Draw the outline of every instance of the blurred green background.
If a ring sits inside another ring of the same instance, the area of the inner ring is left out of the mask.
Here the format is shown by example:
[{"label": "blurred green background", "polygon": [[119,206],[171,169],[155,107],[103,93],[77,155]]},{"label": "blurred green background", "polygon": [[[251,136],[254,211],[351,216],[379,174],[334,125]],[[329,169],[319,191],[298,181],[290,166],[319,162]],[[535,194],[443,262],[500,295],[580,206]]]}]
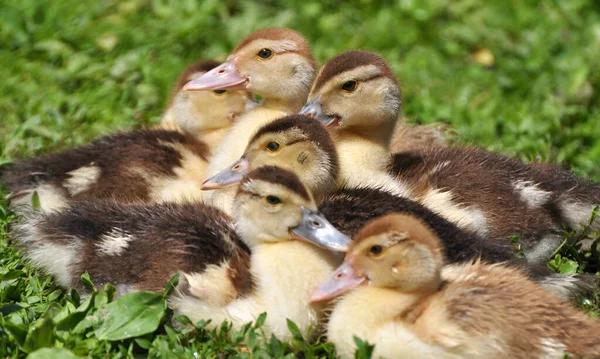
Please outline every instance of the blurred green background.
[{"label": "blurred green background", "polygon": [[241,38],[260,27],[285,26],[298,30],[308,38],[320,63],[346,49],[357,48],[378,51],[390,62],[404,89],[404,113],[412,122],[427,123],[439,121],[450,123],[466,141],[526,159],[558,162],[579,172],[600,179],[600,2],[592,0],[544,1],[425,0],[324,2],[308,0],[247,2],[210,0],[204,1],[131,0],[127,1],[76,1],[4,0],[0,6],[0,118],[1,162],[85,143],[97,136],[158,121],[172,83],[184,65],[199,58],[223,59]]}]

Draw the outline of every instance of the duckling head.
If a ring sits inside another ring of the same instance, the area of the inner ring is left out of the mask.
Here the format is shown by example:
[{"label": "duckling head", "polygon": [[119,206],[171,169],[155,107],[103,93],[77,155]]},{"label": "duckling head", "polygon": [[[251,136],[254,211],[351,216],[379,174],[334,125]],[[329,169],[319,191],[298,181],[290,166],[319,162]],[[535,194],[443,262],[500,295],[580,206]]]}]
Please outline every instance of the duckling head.
[{"label": "duckling head", "polygon": [[241,182],[244,175],[257,168],[268,165],[277,166],[294,172],[309,189],[315,197],[320,198],[323,194],[328,193],[335,187],[339,169],[338,158],[334,144],[326,129],[320,122],[301,115],[291,115],[262,126],[250,141],[242,157],[227,169],[205,181],[202,189],[216,189]]},{"label": "duckling head", "polygon": [[391,214],[376,219],[368,223],[358,232],[350,245],[344,262],[311,296],[311,301],[320,301],[334,297],[362,284],[395,289],[402,292],[426,295],[439,289],[442,282],[441,275],[441,270],[444,263],[443,248],[440,240],[428,226],[420,220],[410,214]]},{"label": "duckling head", "polygon": [[187,132],[194,134],[204,131],[228,127],[237,116],[256,104],[254,97],[250,92],[221,90],[190,92],[182,91],[185,84],[199,77],[220,65],[220,63],[212,60],[201,60],[190,65],[182,72],[177,81],[168,107],[173,113],[175,121],[179,127]]},{"label": "duckling head", "polygon": [[320,120],[331,129],[355,132],[387,144],[391,137],[392,131],[397,121],[401,106],[401,92],[398,82],[391,69],[382,57],[372,52],[351,50],[340,54],[329,61],[321,68],[309,94],[308,101],[301,111],[301,113]]},{"label": "duckling head", "polygon": [[[350,239],[334,228],[318,211],[312,196],[309,191],[294,173],[275,166],[263,166],[249,173],[240,184],[234,203],[233,214],[238,232],[251,249],[259,244],[274,243],[298,239],[306,240],[323,247],[330,247],[327,242],[334,237],[346,247],[349,243]],[[340,241],[339,236],[346,237],[346,242]]]},{"label": "duckling head", "polygon": [[295,31],[285,28],[265,28],[251,34],[241,41],[224,63],[185,85],[184,89],[188,91],[224,89],[245,89],[262,96],[266,106],[268,101],[282,102],[292,107],[292,111],[298,111],[305,101],[314,77],[316,64],[308,43],[304,37]]}]

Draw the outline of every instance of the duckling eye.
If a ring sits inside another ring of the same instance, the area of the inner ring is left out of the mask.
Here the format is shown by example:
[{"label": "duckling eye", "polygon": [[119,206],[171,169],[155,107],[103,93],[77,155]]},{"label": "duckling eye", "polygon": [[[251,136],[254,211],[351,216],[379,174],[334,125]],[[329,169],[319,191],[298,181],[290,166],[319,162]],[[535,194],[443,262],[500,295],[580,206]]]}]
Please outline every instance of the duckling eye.
[{"label": "duckling eye", "polygon": [[221,95],[227,92],[227,90],[213,90],[214,93],[218,95]]},{"label": "duckling eye", "polygon": [[356,90],[358,83],[357,85],[357,81],[353,80],[351,80],[346,82],[341,86],[341,89],[346,92],[352,92]]},{"label": "duckling eye", "polygon": [[263,59],[268,59],[272,57],[273,56],[273,52],[271,49],[267,48],[262,48],[257,54],[257,56]]},{"label": "duckling eye", "polygon": [[383,250],[382,246],[378,245],[375,245],[370,248],[370,253],[374,255],[376,255],[380,254]]},{"label": "duckling eye", "polygon": [[280,148],[280,147],[279,143],[272,141],[268,143],[266,147],[270,152],[275,152],[279,150]]},{"label": "duckling eye", "polygon": [[282,202],[280,198],[276,196],[272,195],[269,195],[265,197],[265,201],[269,204],[273,206],[275,206],[281,204]]}]

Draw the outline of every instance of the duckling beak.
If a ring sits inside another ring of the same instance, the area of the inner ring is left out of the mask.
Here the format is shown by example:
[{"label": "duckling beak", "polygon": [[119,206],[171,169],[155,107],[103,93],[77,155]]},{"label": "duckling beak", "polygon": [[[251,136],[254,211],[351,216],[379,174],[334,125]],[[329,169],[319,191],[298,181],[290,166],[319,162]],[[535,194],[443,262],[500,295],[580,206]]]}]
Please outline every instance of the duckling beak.
[{"label": "duckling beak", "polygon": [[248,160],[244,156],[237,161],[229,168],[204,181],[201,188],[203,190],[209,190],[218,189],[232,185],[241,182],[243,178],[249,171],[249,164]]},{"label": "duckling beak", "polygon": [[320,97],[312,102],[306,104],[301,108],[300,114],[317,120],[321,122],[326,127],[331,125],[335,122],[335,118],[326,115],[323,111],[320,101]]},{"label": "duckling beak", "polygon": [[295,238],[307,241],[320,247],[334,251],[345,252],[351,242],[350,238],[338,230],[322,216],[319,212],[311,210],[303,206],[302,207],[302,217],[301,222],[297,227],[290,229],[290,235]]},{"label": "duckling beak", "polygon": [[310,302],[316,302],[326,300],[337,296],[359,285],[365,281],[366,277],[357,274],[348,261],[345,261],[324,283],[313,292],[309,298]]},{"label": "duckling beak", "polygon": [[246,89],[246,86],[248,79],[242,76],[238,71],[235,65],[235,58],[225,62],[184,85],[183,90],[186,91],[215,90],[221,89],[238,90]]}]

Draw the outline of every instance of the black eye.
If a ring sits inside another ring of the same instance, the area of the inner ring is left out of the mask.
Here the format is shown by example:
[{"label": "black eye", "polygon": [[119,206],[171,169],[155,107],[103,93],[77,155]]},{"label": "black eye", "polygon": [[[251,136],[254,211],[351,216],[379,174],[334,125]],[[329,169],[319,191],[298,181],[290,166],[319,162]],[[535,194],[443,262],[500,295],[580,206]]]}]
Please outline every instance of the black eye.
[{"label": "black eye", "polygon": [[272,50],[267,48],[262,48],[257,54],[257,56],[264,59],[268,59],[273,56],[273,52]]},{"label": "black eye", "polygon": [[381,253],[383,249],[380,245],[375,245],[370,248],[370,253],[376,255]]},{"label": "black eye", "polygon": [[267,145],[267,149],[272,152],[276,152],[280,147],[279,143],[271,141]]},{"label": "black eye", "polygon": [[225,90],[214,90],[213,92],[218,95],[224,94],[224,93],[228,91]]},{"label": "black eye", "polygon": [[353,92],[357,87],[357,81],[353,80],[352,80],[344,83],[341,88],[344,91],[349,92]]},{"label": "black eye", "polygon": [[278,197],[273,195],[269,195],[265,197],[266,202],[269,204],[274,206],[279,204],[282,203],[281,199]]}]

